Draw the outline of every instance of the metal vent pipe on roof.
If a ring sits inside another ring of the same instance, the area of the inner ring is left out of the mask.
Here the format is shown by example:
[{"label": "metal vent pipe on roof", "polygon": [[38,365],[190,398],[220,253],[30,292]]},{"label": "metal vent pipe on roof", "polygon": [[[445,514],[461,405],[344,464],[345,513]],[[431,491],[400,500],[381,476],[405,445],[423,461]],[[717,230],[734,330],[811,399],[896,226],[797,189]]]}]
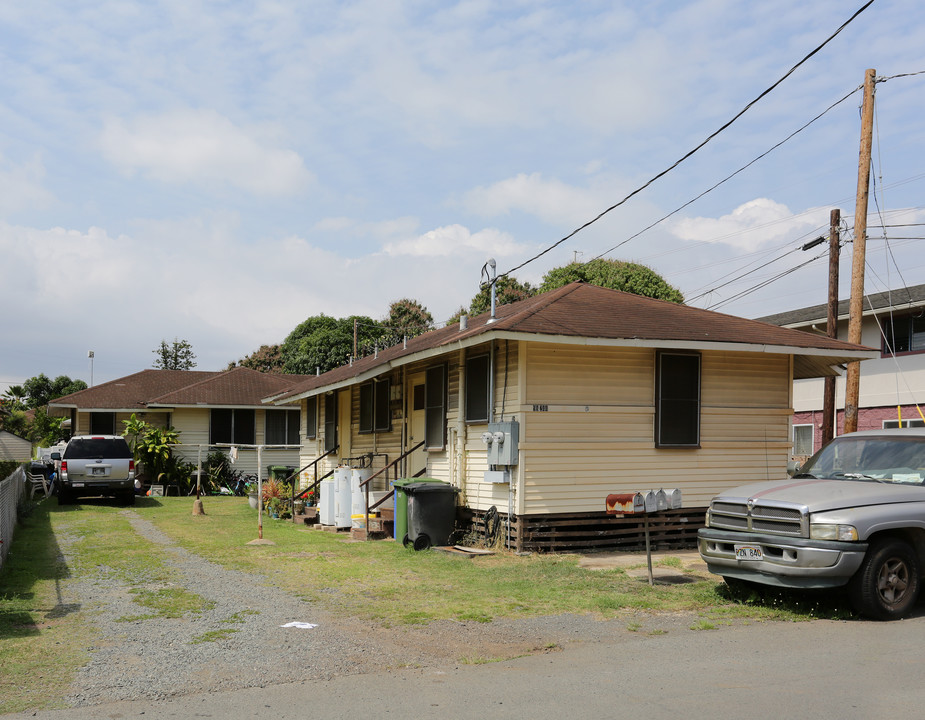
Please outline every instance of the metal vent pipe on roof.
[{"label": "metal vent pipe on roof", "polygon": [[[490,316],[486,323],[489,324],[496,322],[496,283],[497,279],[496,266],[496,262],[494,258],[489,258],[485,266],[483,266],[483,275],[489,276],[490,294]],[[487,271],[490,267],[490,273]]]}]

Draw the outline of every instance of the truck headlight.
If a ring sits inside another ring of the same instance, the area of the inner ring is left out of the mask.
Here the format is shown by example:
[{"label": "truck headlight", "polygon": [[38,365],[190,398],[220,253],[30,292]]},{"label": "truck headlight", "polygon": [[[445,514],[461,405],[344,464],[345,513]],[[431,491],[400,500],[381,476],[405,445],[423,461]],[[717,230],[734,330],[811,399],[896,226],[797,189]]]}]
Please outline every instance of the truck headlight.
[{"label": "truck headlight", "polygon": [[857,530],[854,526],[838,524],[816,523],[810,523],[810,539],[820,540],[857,541],[859,537]]},{"label": "truck headlight", "polygon": [[708,508],[705,514],[705,527],[709,528],[711,524],[711,510],[709,509]]}]

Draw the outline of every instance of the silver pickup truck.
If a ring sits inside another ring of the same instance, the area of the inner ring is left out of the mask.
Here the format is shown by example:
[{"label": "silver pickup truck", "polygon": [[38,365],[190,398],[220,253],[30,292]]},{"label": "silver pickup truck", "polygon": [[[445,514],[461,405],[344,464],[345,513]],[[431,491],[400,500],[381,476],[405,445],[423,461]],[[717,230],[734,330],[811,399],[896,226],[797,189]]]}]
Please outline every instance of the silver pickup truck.
[{"label": "silver pickup truck", "polygon": [[729,586],[753,583],[791,588],[821,588],[846,586],[853,608],[862,615],[884,620],[901,618],[910,612],[918,599],[925,558],[925,429],[906,429],[858,432],[837,437],[806,462],[791,479],[750,484],[721,493],[712,500],[704,527],[697,532],[700,553],[711,572],[722,576]]},{"label": "silver pickup truck", "polygon": [[123,436],[74,436],[68,441],[63,453],[52,453],[52,458],[59,464],[58,489],[58,502],[62,505],[72,503],[78,496],[114,496],[128,505],[134,504],[135,494],[135,467],[132,454]]}]

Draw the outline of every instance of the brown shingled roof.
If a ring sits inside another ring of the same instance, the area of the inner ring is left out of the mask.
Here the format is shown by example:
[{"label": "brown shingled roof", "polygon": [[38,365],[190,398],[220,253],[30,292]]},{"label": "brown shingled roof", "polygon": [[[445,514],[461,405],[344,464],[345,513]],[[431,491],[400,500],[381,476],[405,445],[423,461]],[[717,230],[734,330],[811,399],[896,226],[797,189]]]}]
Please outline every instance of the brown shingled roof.
[{"label": "brown shingled roof", "polygon": [[82,410],[143,410],[150,407],[171,407],[179,405],[260,406],[264,398],[278,395],[306,379],[304,375],[272,375],[241,367],[237,367],[230,370],[218,372],[167,370],[146,370],[59,398],[49,403],[50,407],[76,407]]},{"label": "brown shingled roof", "polygon": [[280,398],[293,398],[323,387],[336,385],[387,367],[397,360],[435,349],[467,343],[489,334],[508,336],[514,334],[548,341],[556,337],[588,338],[658,344],[670,348],[673,343],[703,345],[718,343],[736,346],[765,346],[785,348],[806,349],[809,356],[824,350],[828,358],[806,359],[796,371],[796,377],[809,377],[845,357],[858,360],[857,353],[872,349],[757,321],[645,297],[579,282],[575,282],[552,291],[496,308],[496,321],[488,324],[489,312],[470,318],[467,329],[461,330],[458,322],[421,335],[372,356],[360,359],[319,376],[313,376],[296,385]]},{"label": "brown shingled roof", "polygon": [[306,378],[302,375],[269,374],[243,367],[237,367],[149,400],[148,406],[208,405],[237,406],[260,406],[264,398],[277,395],[286,391]]},{"label": "brown shingled roof", "polygon": [[220,374],[216,372],[201,371],[161,370],[148,369],[58,398],[48,404],[52,407],[77,407],[83,409],[145,409],[147,402],[151,399],[185,386]]}]

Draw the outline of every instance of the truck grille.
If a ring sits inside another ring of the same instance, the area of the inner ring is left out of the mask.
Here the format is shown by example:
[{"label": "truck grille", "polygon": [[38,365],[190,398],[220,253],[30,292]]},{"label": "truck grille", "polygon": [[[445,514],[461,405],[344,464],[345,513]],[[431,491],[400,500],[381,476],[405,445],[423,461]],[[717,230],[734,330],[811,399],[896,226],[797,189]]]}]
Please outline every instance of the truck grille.
[{"label": "truck grille", "polygon": [[711,504],[710,527],[721,529],[797,537],[808,537],[808,526],[807,513],[801,506],[754,503],[750,511],[746,503],[735,503],[723,501],[718,501]]}]

